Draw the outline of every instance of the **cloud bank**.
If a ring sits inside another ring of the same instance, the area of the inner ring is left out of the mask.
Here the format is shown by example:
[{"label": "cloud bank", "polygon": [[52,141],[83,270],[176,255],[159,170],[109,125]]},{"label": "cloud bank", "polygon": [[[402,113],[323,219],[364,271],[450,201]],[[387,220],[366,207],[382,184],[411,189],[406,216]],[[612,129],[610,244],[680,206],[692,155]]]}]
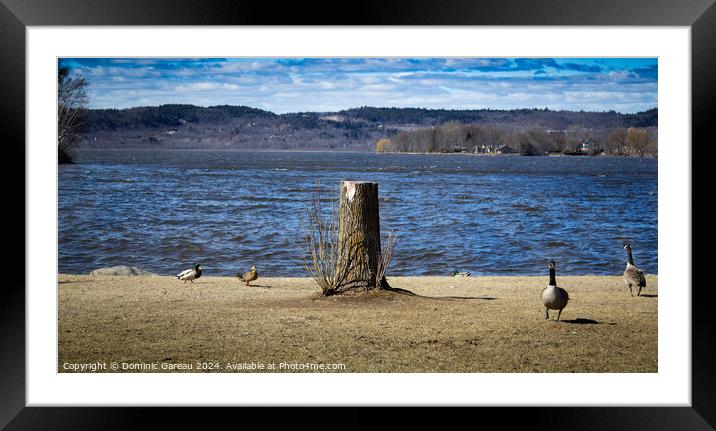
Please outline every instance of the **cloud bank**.
[{"label": "cloud bank", "polygon": [[244,105],[279,113],[313,111],[326,112],[362,106],[456,109],[485,109],[546,108],[557,110],[614,111],[631,113],[657,107],[658,64],[656,58],[175,58],[62,58],[59,63],[84,76],[88,82],[89,107],[94,108],[120,108],[177,103],[203,106],[224,105]]}]

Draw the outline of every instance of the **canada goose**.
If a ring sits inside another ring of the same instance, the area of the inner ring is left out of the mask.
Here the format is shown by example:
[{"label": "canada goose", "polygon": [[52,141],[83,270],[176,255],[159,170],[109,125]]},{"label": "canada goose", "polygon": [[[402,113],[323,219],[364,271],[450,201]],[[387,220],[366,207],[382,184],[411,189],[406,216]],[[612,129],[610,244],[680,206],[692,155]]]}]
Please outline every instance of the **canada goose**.
[{"label": "canada goose", "polygon": [[557,287],[555,274],[556,270],[556,266],[554,261],[549,261],[549,273],[550,277],[549,281],[549,285],[542,290],[541,298],[545,308],[545,319],[549,319],[549,315],[548,313],[549,309],[559,310],[557,320],[558,322],[563,308],[565,308],[569,300],[568,292],[564,288]]},{"label": "canada goose", "polygon": [[454,277],[467,277],[471,276],[471,272],[465,271],[466,272],[454,271],[450,274]]},{"label": "canada goose", "polygon": [[630,295],[633,296],[632,285],[638,286],[637,296],[640,296],[642,288],[646,287],[646,280],[643,271],[634,265],[631,246],[628,242],[625,242],[624,247],[628,254],[628,258],[624,274],[624,280],[628,287],[629,287]]},{"label": "canada goose", "polygon": [[258,278],[258,274],[255,266],[252,266],[250,271],[246,272],[242,274],[236,274],[237,277],[242,281],[246,283],[246,286],[250,286],[250,282],[255,280]]},{"label": "canada goose", "polygon": [[192,269],[188,269],[182,272],[175,276],[177,279],[182,280],[186,283],[186,281],[190,281],[193,285],[193,280],[201,277],[202,273],[202,268],[199,264],[195,264]]}]

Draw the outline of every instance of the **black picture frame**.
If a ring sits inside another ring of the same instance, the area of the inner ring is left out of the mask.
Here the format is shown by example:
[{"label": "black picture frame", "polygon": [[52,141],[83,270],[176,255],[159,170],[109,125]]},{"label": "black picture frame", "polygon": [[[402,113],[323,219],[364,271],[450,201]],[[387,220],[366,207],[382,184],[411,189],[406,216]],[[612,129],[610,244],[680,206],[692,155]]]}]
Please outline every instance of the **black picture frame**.
[{"label": "black picture frame", "polygon": [[[292,2],[155,0],[151,1],[125,0],[0,0],[0,57],[2,76],[0,80],[0,121],[6,166],[2,171],[5,188],[7,225],[5,238],[12,237],[12,245],[26,250],[24,236],[16,226],[22,224],[26,228],[25,191],[14,185],[19,174],[25,179],[25,31],[28,26],[142,25],[506,25],[627,26],[684,26],[692,28],[692,152],[709,144],[709,121],[714,117],[711,99],[715,95],[716,11],[713,0],[667,1],[659,0],[628,0],[601,2],[582,0],[549,0],[516,2],[507,0],[469,1],[428,0],[418,3],[405,0],[387,0],[345,4]],[[277,420],[308,422],[318,427],[362,428],[378,424],[388,426],[440,423],[442,428],[457,418],[486,426],[496,420],[500,428],[600,429],[659,430],[683,429],[708,430],[716,426],[716,339],[711,285],[692,282],[692,407],[580,407],[460,409],[459,413],[412,408],[408,411],[396,411],[378,418],[376,410],[355,407],[337,408],[318,413],[313,409],[292,409],[284,414],[270,414],[264,410],[155,408],[83,407],[25,407],[25,276],[14,262],[12,275],[4,279],[0,307],[0,428],[11,430],[46,429],[139,429],[155,427],[149,419],[162,421],[162,428],[195,426],[210,427],[228,418],[231,423],[249,425],[248,415],[266,425],[274,425]],[[708,182],[696,180],[693,174],[707,158],[692,158],[692,196],[699,196],[694,205],[713,195]],[[715,213],[710,209],[703,224],[692,218],[692,232],[710,232]],[[692,254],[692,271],[702,267],[709,257]],[[545,388],[545,397],[551,392],[566,388]]]}]

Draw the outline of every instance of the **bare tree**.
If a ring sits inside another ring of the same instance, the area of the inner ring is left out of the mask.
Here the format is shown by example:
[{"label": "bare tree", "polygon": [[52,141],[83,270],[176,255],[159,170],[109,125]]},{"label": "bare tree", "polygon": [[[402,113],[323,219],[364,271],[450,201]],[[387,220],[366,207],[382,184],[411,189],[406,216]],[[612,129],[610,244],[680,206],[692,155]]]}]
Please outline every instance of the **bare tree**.
[{"label": "bare tree", "polygon": [[646,151],[650,154],[654,156],[658,155],[658,132],[656,128],[651,127],[647,129],[648,133],[648,142]]},{"label": "bare tree", "polygon": [[436,129],[437,150],[444,150],[453,151],[457,148],[463,146],[467,136],[467,130],[463,125],[456,121],[450,121],[443,124]]},{"label": "bare tree", "polygon": [[623,155],[625,152],[626,132],[626,128],[617,128],[612,130],[607,139],[607,152],[612,155]]},{"label": "bare tree", "polygon": [[58,70],[58,141],[58,163],[72,163],[73,159],[73,150],[78,141],[80,131],[83,124],[82,116],[87,100],[86,88],[87,84],[86,80],[81,76],[76,74],[72,74],[69,68],[61,66]]},{"label": "bare tree", "polygon": [[580,144],[581,144],[587,140],[591,135],[590,131],[583,127],[579,125],[571,125],[567,130],[565,134],[566,144],[568,151],[576,151]]},{"label": "bare tree", "polygon": [[629,127],[626,132],[626,145],[630,155],[634,155],[643,156],[647,149],[649,145],[649,134],[648,130],[641,128]]}]

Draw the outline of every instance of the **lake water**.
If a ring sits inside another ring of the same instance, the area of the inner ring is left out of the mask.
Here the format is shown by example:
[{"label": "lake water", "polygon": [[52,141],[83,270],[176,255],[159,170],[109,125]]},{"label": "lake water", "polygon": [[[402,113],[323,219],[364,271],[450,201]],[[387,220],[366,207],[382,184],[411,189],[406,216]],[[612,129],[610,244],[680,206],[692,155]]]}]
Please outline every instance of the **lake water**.
[{"label": "lake water", "polygon": [[79,155],[79,164],[59,166],[59,271],[63,273],[86,273],[101,266],[130,265],[161,274],[175,274],[197,262],[206,266],[205,275],[233,275],[255,264],[261,276],[308,276],[303,266],[305,210],[318,181],[324,198],[337,198],[340,179],[379,182],[381,229],[383,234],[393,230],[398,237],[388,275],[449,275],[453,270],[470,271],[475,275],[524,275],[547,274],[547,261],[556,260],[559,274],[621,274],[625,264],[624,239],[632,243],[635,263],[649,273],[657,273],[657,160],[652,158],[475,156],[461,155],[380,155],[359,153],[107,150],[83,150]]}]

